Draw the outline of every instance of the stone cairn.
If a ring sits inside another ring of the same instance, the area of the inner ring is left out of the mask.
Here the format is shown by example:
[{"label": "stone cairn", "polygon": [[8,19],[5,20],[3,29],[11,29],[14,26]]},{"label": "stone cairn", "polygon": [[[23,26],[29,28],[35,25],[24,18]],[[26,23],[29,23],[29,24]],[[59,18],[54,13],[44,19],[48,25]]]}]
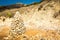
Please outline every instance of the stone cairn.
[{"label": "stone cairn", "polygon": [[8,36],[8,39],[5,40],[14,40],[17,36],[22,35],[25,31],[25,29],[23,21],[21,18],[21,16],[19,12],[17,11],[13,18],[11,19],[13,19],[11,25],[11,30]]}]

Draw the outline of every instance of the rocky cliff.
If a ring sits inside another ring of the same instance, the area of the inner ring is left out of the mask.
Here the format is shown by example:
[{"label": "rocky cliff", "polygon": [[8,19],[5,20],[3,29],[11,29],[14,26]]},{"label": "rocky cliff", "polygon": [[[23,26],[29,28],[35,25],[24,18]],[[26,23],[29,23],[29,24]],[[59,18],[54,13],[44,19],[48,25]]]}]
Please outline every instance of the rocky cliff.
[{"label": "rocky cliff", "polygon": [[[25,7],[11,9],[5,9],[5,10],[0,12],[1,16],[1,19],[0,20],[3,22],[0,22],[0,24],[1,26],[0,25],[1,29],[0,34],[4,33],[3,34],[5,35],[0,35],[0,37],[3,37],[1,38],[0,39],[3,40],[5,39],[8,40],[6,39],[11,40],[60,40],[60,0],[44,0],[40,3],[36,3],[28,5],[23,6]],[[6,32],[3,31],[4,29],[5,31]],[[13,24],[14,26],[11,25]],[[3,24],[4,22],[4,26]],[[23,23],[23,27],[22,25]],[[13,29],[11,28],[13,27]],[[16,36],[15,34],[16,32]],[[20,22],[21,21],[23,22]]]}]

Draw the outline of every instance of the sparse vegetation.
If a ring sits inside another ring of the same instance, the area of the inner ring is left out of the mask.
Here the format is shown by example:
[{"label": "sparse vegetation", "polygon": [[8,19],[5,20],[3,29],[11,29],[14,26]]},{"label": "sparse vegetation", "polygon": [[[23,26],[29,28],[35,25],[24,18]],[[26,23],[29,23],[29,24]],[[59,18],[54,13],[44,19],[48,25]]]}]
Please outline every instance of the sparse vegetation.
[{"label": "sparse vegetation", "polygon": [[12,17],[12,13],[11,12],[7,12],[7,16],[10,17]]}]

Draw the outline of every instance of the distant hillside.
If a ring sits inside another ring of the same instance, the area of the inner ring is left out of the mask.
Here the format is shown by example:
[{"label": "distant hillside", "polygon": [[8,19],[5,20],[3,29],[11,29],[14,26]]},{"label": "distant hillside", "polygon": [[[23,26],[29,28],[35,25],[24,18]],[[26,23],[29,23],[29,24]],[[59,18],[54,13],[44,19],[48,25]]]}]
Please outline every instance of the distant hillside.
[{"label": "distant hillside", "polygon": [[0,6],[0,11],[4,11],[6,9],[10,9],[19,8],[24,6],[24,4],[11,4],[13,5],[4,6]]}]

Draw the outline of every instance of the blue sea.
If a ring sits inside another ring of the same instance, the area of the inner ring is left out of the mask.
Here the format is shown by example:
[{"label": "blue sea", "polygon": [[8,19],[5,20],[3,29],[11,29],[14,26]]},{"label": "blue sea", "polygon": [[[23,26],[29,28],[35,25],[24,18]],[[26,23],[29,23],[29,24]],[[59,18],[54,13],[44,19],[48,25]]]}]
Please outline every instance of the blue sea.
[{"label": "blue sea", "polygon": [[27,4],[32,4],[34,2],[39,2],[43,0],[0,0],[0,6],[5,6],[18,3]]}]

